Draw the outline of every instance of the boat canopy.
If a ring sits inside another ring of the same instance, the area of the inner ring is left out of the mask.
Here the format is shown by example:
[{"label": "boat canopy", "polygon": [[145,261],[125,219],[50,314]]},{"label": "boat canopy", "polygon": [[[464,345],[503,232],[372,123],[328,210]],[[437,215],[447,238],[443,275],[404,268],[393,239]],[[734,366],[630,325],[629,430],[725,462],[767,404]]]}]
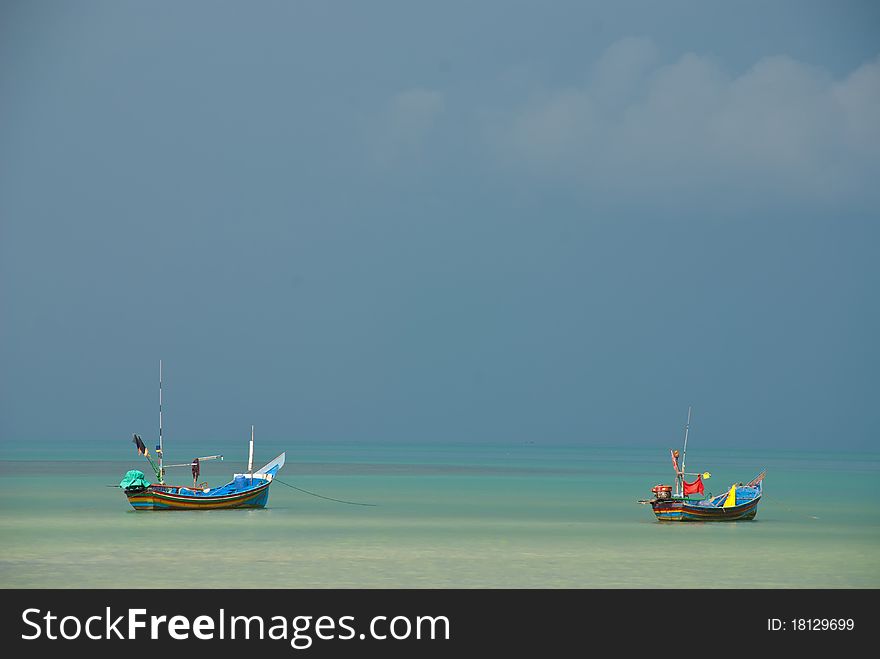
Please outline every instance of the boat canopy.
[{"label": "boat canopy", "polygon": [[143,487],[145,488],[150,486],[149,482],[145,480],[145,476],[143,472],[138,470],[129,470],[125,475],[118,486],[124,489],[131,487]]}]

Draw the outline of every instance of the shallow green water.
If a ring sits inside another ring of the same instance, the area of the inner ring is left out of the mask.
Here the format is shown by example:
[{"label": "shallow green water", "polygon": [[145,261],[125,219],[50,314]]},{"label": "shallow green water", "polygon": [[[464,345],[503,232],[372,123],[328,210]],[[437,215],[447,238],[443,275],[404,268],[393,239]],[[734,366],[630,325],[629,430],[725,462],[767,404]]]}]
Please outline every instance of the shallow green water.
[{"label": "shallow green water", "polygon": [[[731,482],[748,480],[766,466],[765,495],[754,522],[658,524],[649,507],[637,504],[657,482],[671,483],[668,450],[534,445],[319,445],[267,440],[258,444],[258,462],[286,450],[288,460],[279,480],[326,496],[377,505],[372,507],[347,505],[313,497],[275,482],[265,511],[134,512],[119,489],[111,488],[129,468],[150,469],[129,444],[92,442],[53,445],[3,442],[0,455],[0,587],[198,587],[505,588],[509,587],[590,588],[877,588],[880,584],[879,456],[757,451],[715,452],[688,450],[688,469],[713,472],[706,491],[722,492]],[[182,443],[170,460],[219,451],[243,458],[247,447],[205,442]],[[243,467],[241,460],[204,463],[201,479],[218,486]]]}]

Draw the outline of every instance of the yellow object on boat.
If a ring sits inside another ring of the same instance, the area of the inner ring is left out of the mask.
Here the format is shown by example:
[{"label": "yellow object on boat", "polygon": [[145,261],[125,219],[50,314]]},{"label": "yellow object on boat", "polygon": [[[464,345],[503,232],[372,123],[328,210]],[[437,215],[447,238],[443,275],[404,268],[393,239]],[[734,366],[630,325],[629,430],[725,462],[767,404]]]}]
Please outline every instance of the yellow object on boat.
[{"label": "yellow object on boat", "polygon": [[736,484],[732,485],[728,495],[722,507],[725,508],[730,507],[734,507],[736,504]]}]

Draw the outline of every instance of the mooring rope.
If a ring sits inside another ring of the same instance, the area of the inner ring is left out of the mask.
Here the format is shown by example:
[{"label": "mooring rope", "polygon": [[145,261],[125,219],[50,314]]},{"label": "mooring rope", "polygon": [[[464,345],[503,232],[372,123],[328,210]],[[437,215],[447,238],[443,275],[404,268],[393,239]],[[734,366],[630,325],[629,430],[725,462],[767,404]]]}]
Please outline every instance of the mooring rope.
[{"label": "mooring rope", "polygon": [[301,492],[320,498],[345,504],[363,506],[376,507],[378,504],[355,502],[337,499],[321,495],[298,487],[285,482],[275,477],[272,481],[278,482],[286,486]]}]

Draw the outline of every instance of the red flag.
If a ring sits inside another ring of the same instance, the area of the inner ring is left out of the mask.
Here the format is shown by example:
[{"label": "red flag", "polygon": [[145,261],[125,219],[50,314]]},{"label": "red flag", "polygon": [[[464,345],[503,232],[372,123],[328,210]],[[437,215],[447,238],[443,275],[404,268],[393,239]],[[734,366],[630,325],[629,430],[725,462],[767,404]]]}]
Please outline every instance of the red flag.
[{"label": "red flag", "polygon": [[677,459],[678,455],[678,451],[676,450],[671,450],[671,456],[673,467],[676,473],[679,473],[679,468]]},{"label": "red flag", "polygon": [[704,487],[701,474],[700,476],[699,474],[694,482],[690,483],[683,481],[683,495],[686,496],[690,494],[698,493],[702,495],[704,492]]}]

